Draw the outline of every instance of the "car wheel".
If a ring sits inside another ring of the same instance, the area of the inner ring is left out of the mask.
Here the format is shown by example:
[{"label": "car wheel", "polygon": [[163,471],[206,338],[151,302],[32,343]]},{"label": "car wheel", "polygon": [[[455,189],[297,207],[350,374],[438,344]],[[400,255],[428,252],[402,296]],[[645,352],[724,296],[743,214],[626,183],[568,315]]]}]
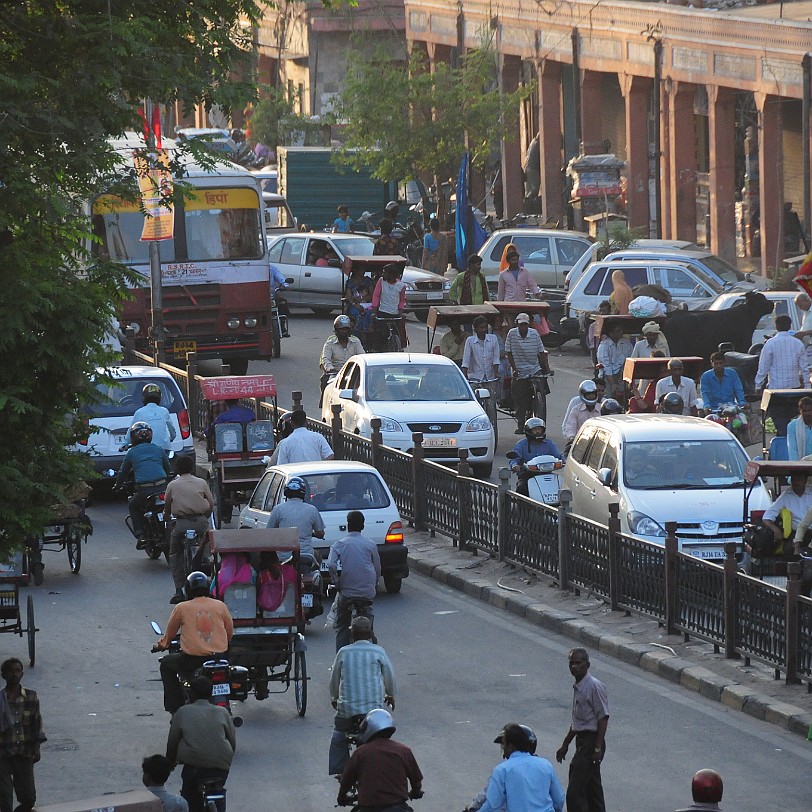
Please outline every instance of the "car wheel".
[{"label": "car wheel", "polygon": [[492,475],[493,463],[481,464],[473,464],[472,469],[474,476],[478,478],[487,479]]},{"label": "car wheel", "polygon": [[384,576],[384,582],[387,592],[391,594],[398,594],[401,590],[402,582],[402,578],[392,577],[388,577]]},{"label": "car wheel", "polygon": [[234,376],[242,376],[246,375],[248,367],[249,359],[245,358],[229,357],[223,358],[223,363],[228,365],[230,368],[230,374]]}]

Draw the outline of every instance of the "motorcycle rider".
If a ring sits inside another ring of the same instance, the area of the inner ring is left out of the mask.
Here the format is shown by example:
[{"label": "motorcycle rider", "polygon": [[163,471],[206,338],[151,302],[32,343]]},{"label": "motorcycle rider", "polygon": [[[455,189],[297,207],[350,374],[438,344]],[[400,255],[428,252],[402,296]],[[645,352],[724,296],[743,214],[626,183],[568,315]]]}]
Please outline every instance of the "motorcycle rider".
[{"label": "motorcycle rider", "polygon": [[587,420],[600,414],[598,408],[598,389],[594,380],[583,380],[579,387],[579,398],[580,402],[569,410],[562,425],[562,432],[566,440],[565,454],[573,441],[579,429]]},{"label": "motorcycle rider", "polygon": [[180,632],[180,651],[165,655],[160,661],[160,671],[164,692],[164,708],[172,715],[185,704],[180,680],[182,676],[191,674],[207,660],[222,658],[227,652],[234,628],[231,615],[225,603],[209,596],[209,579],[203,572],[195,571],[186,578],[186,589],[189,599],[176,605],[170,615],[165,632],[156,645],[157,650],[167,650],[172,640]]},{"label": "motorcycle rider", "polygon": [[352,334],[352,321],[348,315],[339,315],[333,322],[334,335],[327,338],[323,347],[320,360],[320,366],[322,373],[320,381],[321,392],[319,404],[321,408],[323,393],[331,374],[337,373],[348,359],[355,355],[366,354],[360,339]]},{"label": "motorcycle rider", "polygon": [[358,786],[358,805],[361,810],[373,809],[377,812],[405,812],[410,809],[406,800],[422,798],[422,774],[411,749],[391,738],[396,729],[391,714],[383,709],[374,709],[367,714],[361,726],[363,744],[355,750],[341,776],[337,802],[339,806],[352,804],[349,793],[353,786]]},{"label": "motorcycle rider", "polygon": [[149,497],[162,491],[165,487],[167,478],[171,473],[169,461],[166,452],[152,441],[153,433],[149,424],[141,420],[133,424],[128,431],[132,445],[125,455],[115,480],[114,489],[121,489],[132,471],[135,485],[135,491],[128,501],[133,534],[137,540],[136,549],[144,549],[146,545],[144,534],[144,511]]},{"label": "motorcycle rider", "polygon": [[684,411],[684,402],[682,396],[677,392],[669,392],[661,396],[659,402],[658,411],[663,414],[682,415]]},{"label": "motorcycle rider", "polygon": [[300,566],[303,572],[307,572],[318,563],[312,541],[313,536],[323,540],[325,533],[325,525],[318,509],[312,504],[305,501],[307,488],[305,481],[299,477],[292,477],[285,486],[283,493],[285,501],[272,508],[266,528],[296,528],[299,534],[300,554]]},{"label": "motorcycle rider", "polygon": [[[161,389],[157,384],[151,383],[143,386],[142,395],[144,406],[135,411],[133,418],[133,423],[146,422],[152,430],[153,442],[167,452],[171,450],[171,444],[177,435],[168,409],[160,405],[162,396]],[[129,430],[125,438],[125,444],[131,443],[131,435]]]},{"label": "motorcycle rider", "polygon": [[601,410],[600,412],[601,416],[623,414],[624,412],[622,405],[614,398],[606,398],[601,404]]},{"label": "motorcycle rider", "polygon": [[716,771],[709,769],[701,769],[692,776],[691,788],[693,803],[689,806],[676,811],[679,812],[712,812],[716,810],[721,810],[720,804],[723,794],[723,782],[721,776]]},{"label": "motorcycle rider", "polygon": [[563,456],[553,441],[546,437],[546,424],[541,418],[531,417],[524,424],[525,437],[517,442],[513,450],[519,457],[510,460],[510,470],[517,475],[517,493],[528,496],[528,481],[535,475],[525,466],[532,458],[542,455],[550,455],[562,461]]}]

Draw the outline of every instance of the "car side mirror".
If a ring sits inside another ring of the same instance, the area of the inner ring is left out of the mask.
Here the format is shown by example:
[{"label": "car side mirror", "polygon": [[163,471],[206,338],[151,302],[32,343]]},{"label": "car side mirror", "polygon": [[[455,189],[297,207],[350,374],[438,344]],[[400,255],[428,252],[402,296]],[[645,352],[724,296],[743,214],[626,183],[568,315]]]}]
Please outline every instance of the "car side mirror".
[{"label": "car side mirror", "polygon": [[476,389],[476,396],[480,399],[485,399],[490,398],[490,391],[484,388]]},{"label": "car side mirror", "polygon": [[343,400],[348,400],[357,401],[357,397],[356,390],[352,389],[345,389],[339,391],[339,398]]},{"label": "car side mirror", "polygon": [[598,472],[598,479],[601,484],[607,487],[610,486],[613,479],[613,471],[609,468],[601,468]]}]

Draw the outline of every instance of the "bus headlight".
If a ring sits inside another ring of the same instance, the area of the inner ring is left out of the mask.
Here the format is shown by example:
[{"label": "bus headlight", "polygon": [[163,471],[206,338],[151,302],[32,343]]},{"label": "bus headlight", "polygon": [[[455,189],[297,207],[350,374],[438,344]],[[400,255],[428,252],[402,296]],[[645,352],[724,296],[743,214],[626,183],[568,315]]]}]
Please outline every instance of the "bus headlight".
[{"label": "bus headlight", "polygon": [[253,317],[249,317],[244,320],[245,327],[250,328],[255,328],[257,325],[257,319]]},{"label": "bus headlight", "polygon": [[236,317],[232,317],[228,319],[227,324],[228,327],[233,330],[239,328],[240,324],[240,320]]}]

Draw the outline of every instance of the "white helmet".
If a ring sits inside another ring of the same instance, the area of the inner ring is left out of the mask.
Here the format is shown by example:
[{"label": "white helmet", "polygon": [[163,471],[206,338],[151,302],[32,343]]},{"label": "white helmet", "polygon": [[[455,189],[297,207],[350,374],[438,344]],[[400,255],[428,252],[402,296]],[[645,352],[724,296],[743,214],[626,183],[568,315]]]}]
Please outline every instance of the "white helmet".
[{"label": "white helmet", "polygon": [[592,380],[583,380],[579,387],[579,395],[581,400],[586,404],[596,404],[598,395],[596,383]]},{"label": "white helmet", "polygon": [[366,743],[373,737],[377,735],[386,733],[388,738],[396,729],[391,715],[388,711],[379,708],[371,711],[366,715],[360,726],[362,743]]}]

